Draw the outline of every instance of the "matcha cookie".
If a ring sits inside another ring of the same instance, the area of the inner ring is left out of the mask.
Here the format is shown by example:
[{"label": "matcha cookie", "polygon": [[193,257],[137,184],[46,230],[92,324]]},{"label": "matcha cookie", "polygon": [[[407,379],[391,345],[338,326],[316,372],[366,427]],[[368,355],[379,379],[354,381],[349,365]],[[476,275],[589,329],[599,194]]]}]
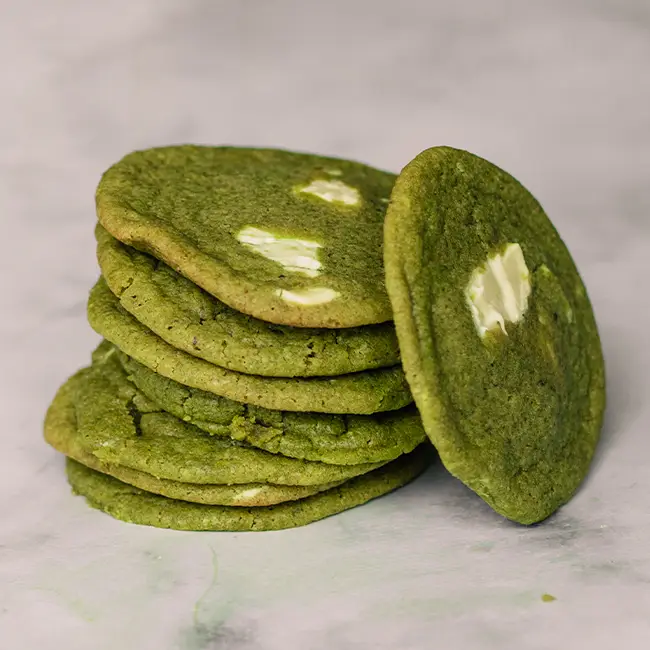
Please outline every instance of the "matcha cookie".
[{"label": "matcha cookie", "polygon": [[256,483],[233,485],[205,484],[192,484],[157,478],[155,476],[115,464],[103,463],[92,454],[84,451],[78,440],[75,405],[73,399],[76,383],[82,380],[86,371],[82,370],[63,385],[59,390],[47,412],[44,427],[44,439],[58,451],[78,462],[90,468],[112,476],[124,482],[147,491],[175,499],[211,505],[222,505],[244,507],[273,505],[287,501],[300,499],[336,486],[339,482],[313,486],[290,486]]},{"label": "matcha cookie", "polygon": [[119,302],[101,278],[91,292],[88,305],[88,317],[92,328],[128,355],[155,371],[178,382],[238,401],[277,410],[367,414],[398,409],[412,402],[411,395],[401,367],[365,371],[331,378],[272,378],[249,375],[227,370],[186,353],[171,346],[141,324],[120,306]]},{"label": "matcha cookie", "polygon": [[188,145],[165,147],[131,153],[106,171],[97,187],[96,202],[99,221],[116,239],[157,257],[232,308],[265,321],[301,327],[350,327],[391,321],[392,313],[385,290],[382,255],[382,230],[386,205],[395,176],[352,161],[278,150]]},{"label": "matcha cookie", "polygon": [[376,468],[379,464],[335,465],[294,459],[266,452],[230,438],[213,436],[161,410],[147,400],[140,400],[133,384],[127,380],[115,355],[106,354],[101,362],[97,360],[82,374],[73,391],[79,445],[87,453],[92,453],[99,461],[123,466],[161,478],[185,483],[218,484],[267,483],[294,486],[306,486],[341,481]]},{"label": "matcha cookie", "polygon": [[569,500],[587,473],[600,432],[605,402],[604,364],[596,324],[587,293],[568,250],[536,200],[511,175],[465,151],[442,147],[426,150],[405,167],[394,186],[385,226],[385,263],[387,280],[405,371],[426,430],[447,468],[505,517],[527,525],[544,519]]},{"label": "matcha cookie", "polygon": [[139,390],[162,409],[210,433],[234,438],[270,452],[307,460],[338,464],[354,464],[389,461],[404,453],[410,452],[426,438],[417,409],[413,405],[397,411],[375,415],[337,415],[275,411],[243,404],[177,383],[150,370],[136,361],[118,353],[124,367]]},{"label": "matcha cookie", "polygon": [[428,466],[430,449],[428,444],[368,474],[352,479],[341,485],[302,500],[268,507],[236,508],[195,504],[171,499],[149,493],[88,468],[72,460],[68,460],[67,468],[68,479],[75,493],[84,496],[90,505],[126,522],[182,530],[241,531],[279,530],[304,525],[357,506],[397,489],[417,477]]},{"label": "matcha cookie", "polygon": [[279,377],[340,375],[369,369],[392,366],[399,363],[399,350],[393,323],[345,329],[308,329],[274,325],[233,310],[160,261],[119,242],[99,224],[96,229],[98,260],[104,277],[111,291],[118,296],[122,307],[139,321],[172,346],[224,368],[248,374]]}]

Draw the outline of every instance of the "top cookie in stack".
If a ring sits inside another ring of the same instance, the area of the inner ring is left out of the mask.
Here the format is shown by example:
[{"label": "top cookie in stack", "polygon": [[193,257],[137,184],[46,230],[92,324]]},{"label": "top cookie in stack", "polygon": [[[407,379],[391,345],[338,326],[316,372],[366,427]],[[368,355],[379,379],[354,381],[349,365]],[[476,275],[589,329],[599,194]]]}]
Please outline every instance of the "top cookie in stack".
[{"label": "top cookie in stack", "polygon": [[267,322],[298,327],[335,328],[362,326],[392,321],[392,311],[385,289],[382,255],[383,221],[395,176],[358,163],[284,151],[219,147],[178,146],[139,152],[127,156],[105,173],[97,189],[97,212],[100,223],[119,241],[155,256],[233,309]]},{"label": "top cookie in stack", "polygon": [[[304,523],[358,504],[401,485],[419,473],[426,464],[428,444],[402,370],[383,273],[382,233],[385,210],[395,176],[358,163],[286,151],[221,147],[178,146],[135,152],[106,171],[97,189],[97,245],[102,277],[91,292],[87,311],[92,327],[106,339],[94,356],[93,365],[70,380],[55,399],[46,421],[46,436],[53,445],[87,467],[70,462],[68,475],[75,489],[96,506],[129,521],[179,528],[208,529],[278,528]],[[235,507],[255,505],[252,514]],[[246,495],[274,496],[252,501]]]}]

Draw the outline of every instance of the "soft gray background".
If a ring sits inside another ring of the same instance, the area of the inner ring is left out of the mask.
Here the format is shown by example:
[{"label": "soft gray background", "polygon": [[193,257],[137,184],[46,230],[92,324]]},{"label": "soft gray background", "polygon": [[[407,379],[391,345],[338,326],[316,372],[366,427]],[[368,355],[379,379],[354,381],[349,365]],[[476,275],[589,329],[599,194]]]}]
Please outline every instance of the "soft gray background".
[{"label": "soft gray background", "polygon": [[[648,272],[650,268],[650,6],[646,0],[471,1],[145,0],[0,1],[0,157],[2,430],[0,440],[0,647],[24,650],[124,650],[451,649],[644,648],[650,647],[650,453]],[[439,467],[395,495],[307,528],[268,534],[186,534],[125,525],[91,510],[68,492],[61,459],[40,441],[42,415],[59,382],[87,360],[96,338],[84,321],[84,296],[97,275],[93,246],[93,193],[101,171],[133,148],[185,141],[282,146],[352,157],[396,171],[423,148],[441,143],[471,149],[513,172],[539,197],[573,251],[594,301],[607,357],[610,407],[594,470],[576,498],[549,522],[529,530],[504,522]],[[542,602],[545,592],[558,600]]]}]

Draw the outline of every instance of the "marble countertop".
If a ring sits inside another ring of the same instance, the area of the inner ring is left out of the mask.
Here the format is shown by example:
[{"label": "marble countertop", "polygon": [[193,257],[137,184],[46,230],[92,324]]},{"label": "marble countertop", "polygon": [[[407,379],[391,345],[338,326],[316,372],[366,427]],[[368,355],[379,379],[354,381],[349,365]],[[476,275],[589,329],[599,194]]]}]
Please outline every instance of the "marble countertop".
[{"label": "marble countertop", "polygon": [[[0,271],[3,306],[0,322],[2,433],[0,440],[0,646],[25,650],[231,650],[424,650],[430,648],[546,650],[551,648],[634,649],[650,647],[650,383],[649,304],[645,282],[650,266],[650,6],[646,0],[551,0],[545,1],[337,0],[321,3],[296,0],[106,0],[8,1],[0,21],[0,201],[3,238]],[[538,196],[572,250],[594,301],[606,355],[609,404],[603,436],[591,474],[575,499],[543,525],[526,529],[506,522],[438,466],[395,495],[305,528],[275,533],[231,534],[181,533],[123,524],[93,510],[69,493],[61,459],[41,441],[42,415],[59,382],[87,361],[97,339],[85,322],[84,299],[97,274],[93,245],[94,189],[102,170],[131,149],[176,142],[221,143],[278,146],[351,157],[395,171],[428,145],[445,144],[469,149],[510,170]]]}]

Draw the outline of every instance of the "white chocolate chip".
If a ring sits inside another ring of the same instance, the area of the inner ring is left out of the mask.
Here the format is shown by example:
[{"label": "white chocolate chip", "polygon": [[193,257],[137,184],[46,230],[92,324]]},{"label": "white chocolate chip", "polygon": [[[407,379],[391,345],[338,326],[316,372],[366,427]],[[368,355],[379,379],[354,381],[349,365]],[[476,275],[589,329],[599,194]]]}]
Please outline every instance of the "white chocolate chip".
[{"label": "white chocolate chip", "polygon": [[339,180],[329,180],[320,179],[312,181],[309,185],[298,189],[299,193],[307,193],[318,197],[326,201],[341,203],[347,205],[357,205],[360,201],[360,192],[355,188],[350,186]]},{"label": "white chocolate chip", "polygon": [[276,294],[281,298],[287,302],[309,306],[324,304],[332,301],[340,295],[337,291],[324,287],[313,287],[305,289],[293,291],[281,289],[277,290]]},{"label": "white chocolate chip", "polygon": [[99,363],[104,363],[116,352],[116,348],[115,347],[111,347],[108,351],[103,354],[98,360]]},{"label": "white chocolate chip", "polygon": [[238,241],[251,250],[269,259],[282,265],[286,270],[304,275],[308,277],[317,277],[320,273],[321,263],[317,257],[318,250],[323,246],[318,242],[293,238],[279,237],[269,232],[248,225],[237,234]]},{"label": "white chocolate chip", "polygon": [[258,487],[259,488],[251,488],[240,492],[238,496],[238,500],[244,500],[251,499],[258,495],[258,494],[262,492],[262,488]]},{"label": "white chocolate chip", "polygon": [[520,245],[516,242],[507,245],[503,253],[489,258],[484,266],[474,270],[466,289],[466,299],[472,314],[475,326],[481,338],[488,331],[498,326],[507,335],[505,322],[515,323],[521,320],[527,308],[527,302],[531,291],[530,276]]}]

